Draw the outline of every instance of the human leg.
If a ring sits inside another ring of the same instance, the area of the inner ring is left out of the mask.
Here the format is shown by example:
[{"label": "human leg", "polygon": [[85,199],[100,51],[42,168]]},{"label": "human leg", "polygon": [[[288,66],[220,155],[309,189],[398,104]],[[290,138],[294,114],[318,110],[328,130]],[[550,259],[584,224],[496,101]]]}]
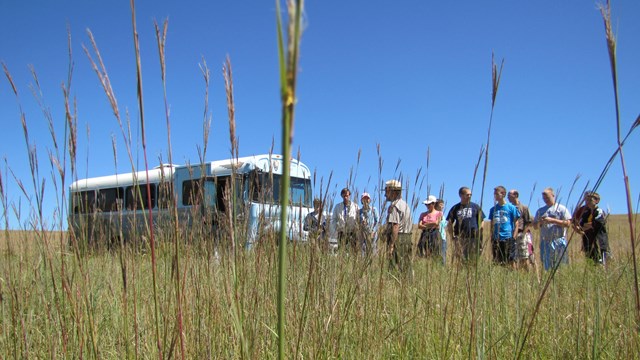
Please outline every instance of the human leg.
[{"label": "human leg", "polygon": [[548,270],[551,268],[552,264],[551,257],[551,245],[550,241],[546,240],[541,240],[540,243],[540,255],[544,270]]}]

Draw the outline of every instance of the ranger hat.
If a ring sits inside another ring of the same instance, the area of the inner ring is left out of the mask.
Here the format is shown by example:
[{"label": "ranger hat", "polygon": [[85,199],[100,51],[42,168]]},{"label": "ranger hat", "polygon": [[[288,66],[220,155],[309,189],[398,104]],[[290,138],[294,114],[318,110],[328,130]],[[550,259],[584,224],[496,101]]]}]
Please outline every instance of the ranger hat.
[{"label": "ranger hat", "polygon": [[391,190],[401,190],[402,188],[400,181],[394,179],[387,181],[385,184],[385,188],[387,188]]}]

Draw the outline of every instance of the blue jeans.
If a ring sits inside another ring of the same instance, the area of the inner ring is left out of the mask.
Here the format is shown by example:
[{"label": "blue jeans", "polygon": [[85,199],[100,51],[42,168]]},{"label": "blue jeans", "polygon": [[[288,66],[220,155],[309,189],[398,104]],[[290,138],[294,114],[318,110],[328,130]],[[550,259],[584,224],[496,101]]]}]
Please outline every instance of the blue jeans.
[{"label": "blue jeans", "polygon": [[557,263],[564,264],[568,264],[568,255],[566,251],[567,244],[566,239],[563,237],[548,241],[550,240],[541,240],[540,247],[540,254],[542,262],[543,262],[544,270],[550,270]]}]

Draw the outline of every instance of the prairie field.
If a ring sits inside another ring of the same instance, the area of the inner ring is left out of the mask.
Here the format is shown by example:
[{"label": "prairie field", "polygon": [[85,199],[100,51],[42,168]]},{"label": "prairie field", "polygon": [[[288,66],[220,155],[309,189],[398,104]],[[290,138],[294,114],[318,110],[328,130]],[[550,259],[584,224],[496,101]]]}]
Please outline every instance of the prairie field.
[{"label": "prairie field", "polygon": [[[287,358],[298,359],[456,359],[460,358],[519,359],[640,359],[640,295],[630,221],[626,215],[611,215],[607,221],[612,256],[605,267],[588,261],[581,252],[581,237],[569,230],[568,265],[546,272],[536,256],[537,269],[514,269],[493,264],[488,241],[478,262],[461,264],[452,257],[454,244],[449,241],[446,264],[441,259],[413,257],[412,271],[403,274],[390,269],[384,244],[370,254],[335,251],[320,243],[287,242],[284,229],[280,238],[268,232],[250,250],[244,247],[245,239],[232,210],[228,214],[227,233],[213,235],[209,224],[180,225],[160,224],[155,237],[148,230],[127,237],[106,235],[92,242],[80,232],[38,230],[68,228],[61,219],[68,215],[66,187],[70,179],[78,179],[78,117],[68,84],[64,85],[65,131],[61,139],[50,129],[55,148],[49,150],[52,182],[45,182],[39,172],[34,142],[29,139],[25,113],[20,110],[28,151],[33,190],[25,186],[26,179],[15,179],[21,192],[29,199],[27,216],[6,192],[0,176],[0,196],[5,224],[0,234],[0,358],[253,359]],[[302,27],[302,1],[290,1],[286,10],[289,22],[284,27],[278,6],[278,55],[282,109],[282,164],[290,163],[299,49]],[[96,42],[89,31],[91,46],[83,48],[102,86],[125,140],[125,150],[133,169],[139,145],[132,137],[128,111],[120,111]],[[487,136],[473,174],[473,183],[487,177],[492,118],[502,69],[492,58],[492,107]],[[238,157],[231,64],[228,58],[223,67],[232,157]],[[639,116],[622,141],[617,117],[618,147],[592,189],[597,190],[618,153],[622,163],[627,196],[631,193],[621,145],[640,124]],[[170,121],[164,69],[167,21],[162,28],[155,24],[167,125]],[[608,5],[602,9],[612,70],[616,68],[615,47]],[[42,214],[45,183],[55,185],[57,202],[55,214]],[[137,88],[136,99],[143,103],[140,56],[132,1]],[[206,160],[211,122],[207,114],[204,120],[200,163]],[[145,170],[149,168],[145,140],[144,107],[138,107]],[[288,207],[289,165],[283,172],[281,208]],[[207,87],[203,109],[208,113],[209,68],[200,67]],[[20,231],[8,230],[11,210],[23,225]],[[415,188],[405,193],[415,212],[418,202]],[[6,66],[3,70],[20,105],[17,89]],[[236,208],[230,199],[231,190],[224,197],[227,209]],[[50,125],[54,121],[47,108],[40,104]],[[378,144],[379,177],[382,181],[382,158]],[[539,253],[538,233],[534,230],[534,250]],[[413,185],[420,191],[421,168]],[[419,231],[413,231],[414,253]],[[323,196],[331,195],[328,183]],[[138,184],[136,197],[143,198]],[[637,230],[637,216],[631,221]],[[114,164],[117,152],[113,142]],[[47,228],[51,218],[56,225]],[[172,163],[171,147],[167,159]]]},{"label": "prairie field", "polygon": [[[312,244],[290,243],[287,249],[285,341],[289,358],[551,358],[638,358],[640,351],[633,267],[626,215],[612,215],[608,223],[613,259],[606,268],[587,262],[580,251],[580,239],[574,234],[569,247],[570,264],[559,269],[542,292],[552,272],[515,270],[491,264],[487,248],[477,266],[453,264],[450,249],[446,266],[434,259],[414,258],[414,275],[411,279],[389,270],[382,248],[370,257],[334,253]],[[153,278],[153,265],[148,246],[114,248],[82,252],[74,251],[65,232],[5,231],[1,239],[0,284],[0,352],[3,358],[173,358],[273,358],[277,356],[276,313],[277,247],[265,242],[251,250],[215,247],[207,239],[183,244],[176,250],[174,242],[156,242],[156,274]]]}]

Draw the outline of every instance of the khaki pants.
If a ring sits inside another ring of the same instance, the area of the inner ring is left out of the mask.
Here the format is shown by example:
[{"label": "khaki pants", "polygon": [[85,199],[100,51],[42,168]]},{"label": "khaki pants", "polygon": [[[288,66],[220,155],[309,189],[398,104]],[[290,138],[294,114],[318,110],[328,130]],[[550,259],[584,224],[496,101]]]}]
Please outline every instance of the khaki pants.
[{"label": "khaki pants", "polygon": [[[411,273],[412,269],[412,236],[413,235],[409,234],[402,233],[398,235],[398,239],[395,245],[393,251],[389,255],[389,267],[393,270],[397,270],[406,275]],[[389,246],[389,240],[388,243]]]}]

